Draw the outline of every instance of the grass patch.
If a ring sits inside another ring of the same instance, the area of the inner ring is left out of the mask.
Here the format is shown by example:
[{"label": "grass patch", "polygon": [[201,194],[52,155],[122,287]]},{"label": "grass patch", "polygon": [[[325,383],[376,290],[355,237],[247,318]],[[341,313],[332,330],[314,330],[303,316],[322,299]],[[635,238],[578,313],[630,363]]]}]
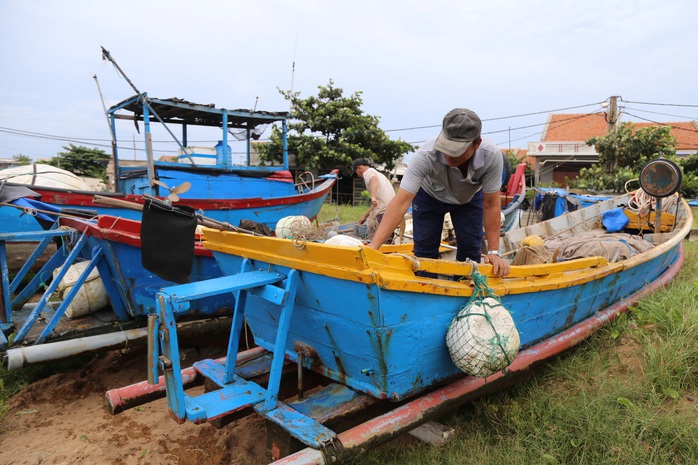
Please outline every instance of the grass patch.
[{"label": "grass patch", "polygon": [[340,205],[325,203],[321,208],[318,214],[318,222],[322,223],[323,222],[338,219],[341,225],[342,224],[358,221],[367,210],[369,206],[354,206],[347,204]]},{"label": "grass patch", "polygon": [[442,448],[432,448],[405,436],[368,453],[362,460],[362,464],[400,465],[409,464],[587,464],[698,464],[698,308],[698,244],[685,242],[686,253],[683,270],[672,283],[643,300],[627,314],[601,330],[585,342],[563,354],[539,371],[529,380],[506,391],[488,396],[458,409],[438,420],[456,429],[456,438]]}]

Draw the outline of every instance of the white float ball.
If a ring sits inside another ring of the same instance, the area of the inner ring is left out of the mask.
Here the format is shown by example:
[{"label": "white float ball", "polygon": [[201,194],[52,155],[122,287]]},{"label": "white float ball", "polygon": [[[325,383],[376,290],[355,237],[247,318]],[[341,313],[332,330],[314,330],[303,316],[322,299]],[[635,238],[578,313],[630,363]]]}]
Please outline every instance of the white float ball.
[{"label": "white float ball", "polygon": [[289,216],[281,218],[277,223],[275,229],[275,233],[276,237],[289,239],[293,238],[293,234],[306,231],[311,227],[311,222],[307,217],[300,215],[296,216]]},{"label": "white float ball", "polygon": [[488,297],[479,302],[473,302],[462,309],[450,324],[446,338],[446,343],[453,363],[460,369],[468,374],[479,377],[489,376],[507,367],[514,359],[518,353],[520,345],[520,338],[512,317],[506,309],[498,300]]}]

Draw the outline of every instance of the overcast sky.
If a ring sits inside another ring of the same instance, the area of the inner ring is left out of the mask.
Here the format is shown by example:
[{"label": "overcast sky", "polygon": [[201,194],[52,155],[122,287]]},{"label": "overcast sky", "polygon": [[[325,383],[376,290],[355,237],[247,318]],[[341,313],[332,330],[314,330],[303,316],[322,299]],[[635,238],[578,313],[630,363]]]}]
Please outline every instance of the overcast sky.
[{"label": "overcast sky", "polygon": [[[694,0],[539,0],[332,1],[328,0],[264,1],[96,0],[0,0],[0,159],[22,153],[34,159],[54,156],[70,143],[109,150],[109,132],[93,74],[97,76],[108,106],[135,94],[113,67],[101,60],[100,45],[106,48],[138,89],[156,98],[177,97],[199,103],[214,103],[218,107],[281,111],[289,108],[278,89],[296,91],[308,98],[331,79],[347,96],[362,91],[363,112],[380,117],[380,126],[391,137],[417,144],[436,135],[444,114],[456,106],[474,109],[484,121],[483,132],[502,147],[527,147],[527,142],[538,140],[548,112],[593,113],[612,95],[621,95],[628,114],[621,115],[624,121],[698,121],[698,3]],[[132,127],[119,128],[120,145],[131,147],[134,134]]]}]

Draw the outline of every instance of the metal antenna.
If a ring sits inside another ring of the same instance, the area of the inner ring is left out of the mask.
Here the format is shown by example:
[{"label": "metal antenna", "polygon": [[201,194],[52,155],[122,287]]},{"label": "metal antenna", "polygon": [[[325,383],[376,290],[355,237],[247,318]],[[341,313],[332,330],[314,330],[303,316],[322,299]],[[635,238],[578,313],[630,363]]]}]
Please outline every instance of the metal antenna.
[{"label": "metal antenna", "polygon": [[107,108],[103,94],[96,74],[92,74],[96,84],[100,98],[104,113],[109,129],[111,136],[112,156],[116,165],[116,159],[117,155],[116,148],[117,144],[116,137],[115,133],[110,121]]},{"label": "metal antenna", "polygon": [[101,45],[102,53],[102,59],[110,61],[117,70],[121,75],[128,83],[132,88],[139,96],[143,97],[141,93],[135,86],[131,81],[125,74],[107,50]]},{"label": "metal antenna", "polygon": [[[112,63],[119,73],[128,83],[137,94],[141,100],[143,104],[147,106],[150,112],[154,115],[167,131],[173,139],[179,146],[190,161],[193,166],[197,166],[193,159],[189,155],[189,154],[185,148],[176,137],[162,119],[152,107],[145,97],[136,87],[126,75],[106,49],[102,46],[100,46],[102,50],[102,59],[110,61]],[[147,152],[152,159],[152,147],[150,143],[148,143]],[[153,184],[151,178],[151,186]]]},{"label": "metal antenna", "polygon": [[[103,109],[107,122],[111,136],[113,152],[116,145],[116,137],[108,115],[108,112],[104,97],[96,74],[93,74],[93,78],[95,81],[98,91]],[[115,152],[114,155],[115,157]]]}]

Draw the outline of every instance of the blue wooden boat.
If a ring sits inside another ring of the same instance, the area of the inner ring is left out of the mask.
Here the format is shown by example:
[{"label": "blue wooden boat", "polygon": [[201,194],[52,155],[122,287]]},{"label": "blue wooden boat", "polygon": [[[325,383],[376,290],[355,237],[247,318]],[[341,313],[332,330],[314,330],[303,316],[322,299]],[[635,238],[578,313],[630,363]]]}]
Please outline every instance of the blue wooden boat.
[{"label": "blue wooden boat", "polygon": [[[630,304],[675,276],[683,261],[683,241],[692,226],[691,208],[681,199],[674,215],[663,214],[661,232],[645,231],[643,246],[626,257],[605,258],[605,252],[561,261],[515,266],[505,279],[493,276],[489,265],[412,257],[409,248],[384,247],[379,251],[359,246],[349,247],[250,235],[206,228],[204,246],[212,251],[224,274],[221,278],[167,288],[158,293],[158,315],[151,339],[161,342],[150,347],[150,359],[160,361],[149,366],[151,381],[164,372],[159,387],[166,390],[170,415],[178,421],[206,422],[253,409],[309,447],[278,463],[339,463],[416,426],[492,388],[512,381],[516,375],[576,344],[627,309]],[[483,276],[512,318],[520,339],[519,354],[507,368],[482,378],[465,374],[453,363],[445,339],[450,324],[471,298]],[[227,358],[194,363],[197,376],[209,381],[214,390],[198,396],[185,393],[174,326],[180,307],[195,296],[232,293],[237,294]],[[602,218],[628,204],[629,194],[533,225],[504,233],[499,247],[505,258],[524,253],[525,239],[534,235],[555,240],[602,232]],[[270,354],[268,383],[261,385],[248,378],[237,366],[240,329],[244,317],[258,344]],[[281,399],[279,390],[283,369],[289,361],[297,366],[300,385],[303,372],[311,371],[327,380],[325,388],[301,400]],[[396,403],[394,409],[347,431],[335,431],[322,424],[335,413],[357,404],[365,406],[385,401]],[[650,223],[637,222],[627,227],[640,230]],[[423,278],[418,272],[436,273],[437,278]]]},{"label": "blue wooden boat", "polygon": [[[113,144],[116,184],[115,192],[109,193],[58,187],[47,187],[38,182],[29,187],[39,195],[38,200],[61,208],[80,209],[99,214],[106,214],[139,220],[141,214],[132,209],[94,202],[95,194],[122,202],[144,204],[143,194],[164,200],[168,198],[180,205],[193,208],[209,218],[237,226],[242,219],[265,224],[273,229],[282,217],[302,215],[312,219],[316,216],[338,177],[338,170],[317,177],[304,172],[296,183],[290,171],[286,141],[288,112],[270,112],[247,110],[230,110],[209,105],[196,104],[179,99],[154,99],[140,93],[111,107],[108,112],[113,134],[116,141],[117,121],[125,119],[136,123],[143,122],[148,162],[146,166],[123,166],[119,156],[118,144]],[[257,166],[252,159],[251,143],[257,127],[275,124],[281,125],[283,143],[282,162],[277,166]],[[180,148],[179,161],[154,161],[151,122],[154,118],[159,120],[172,135],[169,126],[178,126],[182,129],[180,138],[173,137]],[[36,224],[13,210],[0,208],[8,221],[0,223],[0,232],[15,232],[39,229]],[[187,136],[193,125],[215,133],[214,138],[221,140],[217,147],[189,146]],[[232,131],[243,132],[247,158],[243,164],[233,164],[227,138]],[[8,186],[16,185],[7,181]]]},{"label": "blue wooden boat", "polygon": [[[40,241],[37,250],[56,237],[61,238],[63,245],[26,286],[20,285],[31,264],[31,258],[10,283],[6,266],[2,266],[2,311],[0,315],[0,350],[8,350],[9,366],[12,370],[22,365],[30,358],[34,358],[33,363],[79,354],[82,345],[84,350],[95,351],[98,347],[97,343],[87,344],[79,341],[66,349],[69,354],[54,348],[41,349],[42,355],[27,355],[27,347],[14,354],[12,347],[33,346],[53,341],[71,339],[144,327],[148,316],[156,311],[155,296],[158,290],[175,284],[142,267],[141,222],[103,214],[92,220],[87,220],[62,216],[52,230],[16,235],[22,237],[35,234]],[[99,271],[110,305],[102,311],[70,320],[64,317],[66,310],[95,266]],[[234,296],[195,299],[186,313],[188,319],[215,317],[231,313],[234,306]],[[196,242],[190,277],[195,281],[221,277],[221,270],[209,251]],[[56,307],[47,304],[71,265],[81,261],[89,262],[70,292]],[[28,310],[22,310],[23,305],[41,288],[43,283],[50,283],[38,303]],[[5,242],[15,237],[11,234],[0,234],[0,264],[6,261]],[[15,333],[11,345],[5,334]]]},{"label": "blue wooden boat", "polygon": [[[337,170],[330,174],[317,179],[315,183],[301,189],[302,191],[288,196],[268,197],[222,198],[196,198],[180,197],[175,205],[190,207],[211,219],[237,226],[243,219],[265,224],[272,229],[282,217],[300,215],[313,219],[318,213],[337,179]],[[30,186],[39,196],[39,201],[64,209],[92,211],[96,215],[111,215],[139,221],[142,215],[137,207],[144,204],[146,198],[142,195],[70,190],[37,186]],[[11,210],[11,207],[1,207],[0,210],[4,209]],[[101,197],[102,201],[96,200],[95,196]],[[13,211],[7,214],[18,215]],[[157,199],[166,200],[162,196]],[[114,202],[101,203],[110,200]]]}]

